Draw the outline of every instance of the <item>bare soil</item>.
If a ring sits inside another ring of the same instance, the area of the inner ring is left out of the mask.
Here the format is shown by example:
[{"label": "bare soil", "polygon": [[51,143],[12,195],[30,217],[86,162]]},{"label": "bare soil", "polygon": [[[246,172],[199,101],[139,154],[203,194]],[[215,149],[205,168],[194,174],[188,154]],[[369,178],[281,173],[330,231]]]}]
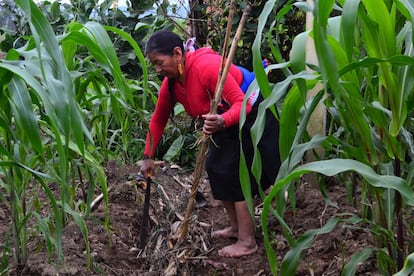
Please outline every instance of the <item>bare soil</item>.
[{"label": "bare soil", "polygon": [[[218,255],[216,251],[235,240],[212,238],[210,232],[227,226],[227,217],[221,204],[212,198],[207,178],[200,183],[199,190],[203,192],[207,200],[207,206],[195,206],[186,240],[178,246],[176,242],[177,225],[183,218],[187,206],[192,180],[191,174],[181,173],[180,169],[168,165],[160,166],[151,186],[149,231],[147,245],[142,249],[138,249],[145,193],[145,182],[136,178],[140,169],[137,165],[121,166],[115,162],[111,162],[106,166],[109,191],[110,233],[106,231],[104,225],[105,210],[103,202],[92,213],[92,217],[87,220],[91,257],[91,263],[88,269],[85,241],[77,226],[73,223],[69,223],[64,230],[63,236],[64,266],[58,266],[50,261],[44,247],[39,246],[39,238],[33,238],[29,245],[29,258],[22,275],[272,275],[263,242],[259,216],[257,216],[257,239],[259,247],[257,253],[239,258],[223,258]],[[311,247],[303,251],[296,275],[339,275],[352,254],[372,245],[373,241],[368,232],[360,228],[351,229],[337,225],[331,233],[318,236],[313,242]],[[328,185],[328,196],[339,208],[330,207],[323,198],[319,190],[303,181],[296,188],[296,211],[292,213],[292,207],[287,210],[286,221],[296,236],[302,234],[307,230],[321,227],[335,213],[357,213],[348,200],[343,186],[333,182]],[[283,237],[280,227],[275,219],[271,219],[268,226],[274,235],[279,264],[289,249],[287,242]],[[375,258],[372,257],[358,267],[356,275],[380,275],[377,271]],[[0,205],[0,233],[4,233],[9,226],[9,212],[4,205]],[[15,271],[11,268],[8,275],[16,275]],[[260,201],[255,212],[260,213]],[[4,237],[0,237],[0,242],[4,243]]]}]

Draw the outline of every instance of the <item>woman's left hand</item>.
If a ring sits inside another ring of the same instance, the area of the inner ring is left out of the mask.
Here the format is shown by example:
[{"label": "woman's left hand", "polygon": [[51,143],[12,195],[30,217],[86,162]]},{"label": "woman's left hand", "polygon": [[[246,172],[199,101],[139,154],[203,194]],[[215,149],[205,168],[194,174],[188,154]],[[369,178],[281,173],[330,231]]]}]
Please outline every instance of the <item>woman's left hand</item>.
[{"label": "woman's left hand", "polygon": [[225,128],[225,124],[224,119],[221,115],[217,114],[204,114],[206,115],[202,115],[202,116],[204,120],[203,128],[203,132],[208,135],[210,135]]}]

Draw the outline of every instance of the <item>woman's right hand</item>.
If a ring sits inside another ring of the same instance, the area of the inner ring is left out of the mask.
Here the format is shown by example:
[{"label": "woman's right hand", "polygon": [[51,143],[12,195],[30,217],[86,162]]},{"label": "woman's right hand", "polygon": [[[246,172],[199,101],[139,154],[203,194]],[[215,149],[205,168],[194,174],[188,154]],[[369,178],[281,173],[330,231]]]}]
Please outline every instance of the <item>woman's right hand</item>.
[{"label": "woman's right hand", "polygon": [[144,177],[148,178],[153,176],[155,171],[155,165],[154,161],[150,158],[149,157],[145,157],[142,162],[140,170]]},{"label": "woman's right hand", "polygon": [[217,114],[205,114],[201,116],[204,119],[203,130],[205,134],[210,135],[225,128],[225,124],[224,119],[221,115]]}]

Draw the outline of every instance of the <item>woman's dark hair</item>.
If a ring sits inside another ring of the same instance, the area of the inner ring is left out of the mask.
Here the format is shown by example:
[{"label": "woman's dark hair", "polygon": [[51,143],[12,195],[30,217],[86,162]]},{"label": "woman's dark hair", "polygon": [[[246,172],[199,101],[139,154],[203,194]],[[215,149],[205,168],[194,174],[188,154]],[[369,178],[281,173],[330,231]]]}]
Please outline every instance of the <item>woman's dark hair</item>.
[{"label": "woman's dark hair", "polygon": [[[149,40],[147,41],[145,49],[145,55],[148,55],[150,53],[156,53],[166,55],[173,56],[174,48],[179,46],[184,54],[184,49],[183,42],[180,37],[176,34],[170,31],[166,30],[161,30],[152,34]],[[168,79],[168,89],[172,106],[172,111],[170,116],[172,120],[174,116],[174,108],[173,104],[174,100],[174,93],[173,91],[175,83],[175,79]]]},{"label": "woman's dark hair", "polygon": [[152,34],[149,40],[147,41],[145,49],[145,55],[152,53],[156,53],[173,56],[173,51],[175,47],[180,47],[184,54],[184,48],[182,39],[176,34],[170,31],[166,30],[161,30]]}]

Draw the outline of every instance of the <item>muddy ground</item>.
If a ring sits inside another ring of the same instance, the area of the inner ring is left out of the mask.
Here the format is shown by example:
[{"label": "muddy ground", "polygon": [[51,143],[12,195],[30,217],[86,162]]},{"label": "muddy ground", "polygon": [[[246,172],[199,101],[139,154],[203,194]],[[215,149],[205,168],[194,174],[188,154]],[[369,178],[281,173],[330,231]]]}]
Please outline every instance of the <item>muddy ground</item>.
[{"label": "muddy ground", "polygon": [[[217,255],[218,250],[235,240],[212,238],[211,231],[227,226],[227,217],[220,203],[212,199],[207,178],[203,177],[199,187],[206,197],[207,206],[194,206],[188,234],[185,241],[178,246],[174,237],[178,222],[183,218],[187,205],[192,178],[191,173],[182,173],[179,168],[165,164],[158,168],[151,187],[150,208],[150,224],[148,241],[144,249],[138,249],[145,192],[145,183],[136,178],[140,168],[136,165],[122,166],[112,161],[106,168],[109,188],[110,235],[106,232],[103,224],[105,209],[101,202],[93,212],[91,219],[87,220],[91,253],[91,264],[88,270],[85,242],[77,226],[71,223],[65,227],[63,235],[63,249],[65,257],[65,266],[57,267],[48,261],[48,257],[44,247],[39,247],[39,238],[32,239],[29,245],[29,259],[22,275],[253,275],[271,275],[260,226],[260,221],[257,215],[257,238],[259,249],[255,254],[238,258],[224,258]],[[337,225],[331,233],[317,237],[310,248],[303,251],[296,275],[340,275],[344,264],[348,261],[351,255],[373,245],[373,238],[362,228],[348,228]],[[286,221],[297,236],[310,229],[319,228],[334,214],[345,213],[357,213],[348,200],[343,186],[332,181],[328,185],[327,192],[333,203],[337,204],[338,209],[327,205],[318,189],[309,185],[305,180],[296,187],[297,204],[295,213],[288,207]],[[268,226],[276,239],[275,246],[279,255],[279,263],[289,250],[289,246],[281,233],[281,229],[276,220],[271,218]],[[374,256],[358,266],[356,275],[379,275]],[[4,233],[9,224],[9,211],[1,204],[0,221],[0,231]],[[255,212],[260,213],[260,201]],[[14,270],[10,269],[8,275],[15,274]]]}]

